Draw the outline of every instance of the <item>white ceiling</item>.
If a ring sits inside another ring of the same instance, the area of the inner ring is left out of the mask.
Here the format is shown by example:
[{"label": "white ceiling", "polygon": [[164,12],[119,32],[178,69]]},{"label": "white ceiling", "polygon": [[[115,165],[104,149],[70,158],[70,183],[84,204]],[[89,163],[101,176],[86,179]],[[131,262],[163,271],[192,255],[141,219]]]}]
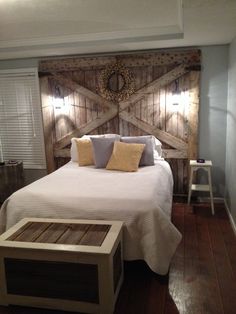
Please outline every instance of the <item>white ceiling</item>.
[{"label": "white ceiling", "polygon": [[222,44],[230,43],[236,35],[236,0],[111,0],[0,0],[0,59],[5,59],[79,54],[150,49],[160,48]]}]

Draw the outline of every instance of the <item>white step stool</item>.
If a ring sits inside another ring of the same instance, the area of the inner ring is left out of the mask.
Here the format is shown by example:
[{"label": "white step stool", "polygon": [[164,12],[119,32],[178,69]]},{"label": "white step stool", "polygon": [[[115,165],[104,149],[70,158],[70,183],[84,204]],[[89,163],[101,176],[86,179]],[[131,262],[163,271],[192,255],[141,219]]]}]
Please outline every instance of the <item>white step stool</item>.
[{"label": "white step stool", "polygon": [[[203,163],[200,163],[195,160],[190,160],[190,174],[189,187],[188,200],[188,204],[190,204],[191,197],[192,191],[208,191],[210,192],[210,196],[211,204],[212,215],[214,215],[214,203],[213,198],[212,185],[211,172],[212,162],[211,160],[207,160]],[[193,172],[199,169],[204,169],[208,174],[208,184],[193,184]]]}]

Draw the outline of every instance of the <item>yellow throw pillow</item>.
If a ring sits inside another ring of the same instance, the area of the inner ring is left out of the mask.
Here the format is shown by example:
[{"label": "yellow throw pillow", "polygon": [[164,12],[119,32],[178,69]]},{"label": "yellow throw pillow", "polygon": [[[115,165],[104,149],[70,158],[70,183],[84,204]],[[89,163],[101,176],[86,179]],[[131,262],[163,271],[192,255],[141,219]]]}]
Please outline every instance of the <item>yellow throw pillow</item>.
[{"label": "yellow throw pillow", "polygon": [[79,166],[85,166],[94,165],[93,152],[92,147],[92,143],[90,139],[76,139],[76,143],[78,155],[78,162]]},{"label": "yellow throw pillow", "polygon": [[124,171],[133,172],[138,170],[139,163],[145,146],[145,144],[134,144],[119,142],[118,141],[114,143],[113,151],[109,161],[106,167],[106,169],[111,170],[119,170]]}]

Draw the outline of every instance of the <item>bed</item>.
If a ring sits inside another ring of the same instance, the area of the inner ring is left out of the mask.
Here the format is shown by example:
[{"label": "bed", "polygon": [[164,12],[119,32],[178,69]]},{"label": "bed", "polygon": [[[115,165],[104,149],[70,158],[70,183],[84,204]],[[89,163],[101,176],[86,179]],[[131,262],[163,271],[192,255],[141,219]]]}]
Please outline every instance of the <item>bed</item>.
[{"label": "bed", "polygon": [[168,272],[171,259],[181,239],[181,235],[172,223],[171,218],[173,179],[169,164],[163,160],[157,160],[153,166],[140,167],[138,171],[132,173],[128,172],[110,171],[103,169],[97,169],[92,166],[78,167],[77,163],[71,161],[54,172],[12,194],[3,204],[0,212],[1,232],[9,228],[23,218],[28,217],[53,218],[119,220],[124,221],[124,260],[144,260],[154,272],[164,275]]}]

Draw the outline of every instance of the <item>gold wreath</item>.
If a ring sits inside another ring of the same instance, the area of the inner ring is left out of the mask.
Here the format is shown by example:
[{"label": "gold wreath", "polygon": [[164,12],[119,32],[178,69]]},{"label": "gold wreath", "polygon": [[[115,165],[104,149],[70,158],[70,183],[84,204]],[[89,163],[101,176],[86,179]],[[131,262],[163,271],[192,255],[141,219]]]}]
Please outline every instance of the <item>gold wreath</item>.
[{"label": "gold wreath", "polygon": [[[134,93],[134,76],[132,72],[119,62],[116,63],[112,64],[111,64],[106,67],[101,73],[98,80],[100,94],[105,98],[108,100],[119,102],[128,99],[130,95]],[[114,91],[109,88],[109,81],[110,77],[114,74],[118,74],[121,75],[124,81],[124,86],[118,91]]]}]

